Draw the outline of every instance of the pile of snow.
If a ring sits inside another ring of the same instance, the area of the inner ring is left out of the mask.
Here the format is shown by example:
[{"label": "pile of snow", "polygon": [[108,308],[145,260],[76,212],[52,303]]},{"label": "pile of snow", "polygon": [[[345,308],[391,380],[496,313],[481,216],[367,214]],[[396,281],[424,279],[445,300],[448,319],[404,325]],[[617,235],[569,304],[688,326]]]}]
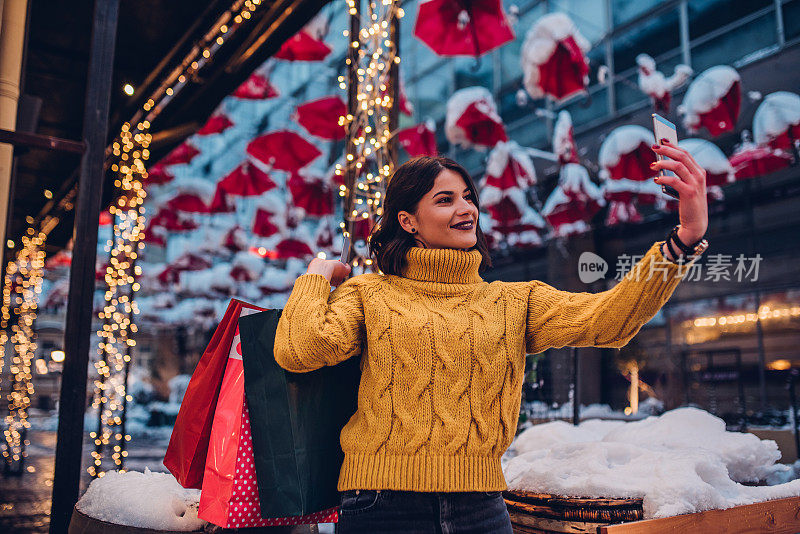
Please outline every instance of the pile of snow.
[{"label": "pile of snow", "polygon": [[510,489],[577,497],[642,498],[645,518],[655,518],[729,507],[800,495],[800,480],[773,486],[746,486],[741,483],[775,479],[782,466],[775,465],[780,456],[776,443],[770,440],[761,440],[753,434],[727,432],[721,419],[697,408],[680,408],[661,415],[634,422],[590,420],[576,427],[561,421],[533,426],[518,436],[512,446],[518,454],[504,466],[504,473]]},{"label": "pile of snow", "polygon": [[89,517],[116,524],[148,529],[165,530],[190,531],[202,529],[207,523],[197,517],[200,490],[182,488],[170,473],[155,473],[146,468],[144,472],[108,472],[102,477],[94,480],[77,504],[77,509]]}]

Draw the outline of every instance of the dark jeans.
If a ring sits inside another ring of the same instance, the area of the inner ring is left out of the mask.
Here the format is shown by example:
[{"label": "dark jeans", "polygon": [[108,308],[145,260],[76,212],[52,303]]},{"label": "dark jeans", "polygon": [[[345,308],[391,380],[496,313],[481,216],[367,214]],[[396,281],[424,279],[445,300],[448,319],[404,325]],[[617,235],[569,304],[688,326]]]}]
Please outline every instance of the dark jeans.
[{"label": "dark jeans", "polygon": [[390,534],[395,533],[414,534],[512,534],[512,528],[508,512],[501,492],[452,492],[430,493],[385,490],[354,490],[341,493],[341,502],[337,534]]}]

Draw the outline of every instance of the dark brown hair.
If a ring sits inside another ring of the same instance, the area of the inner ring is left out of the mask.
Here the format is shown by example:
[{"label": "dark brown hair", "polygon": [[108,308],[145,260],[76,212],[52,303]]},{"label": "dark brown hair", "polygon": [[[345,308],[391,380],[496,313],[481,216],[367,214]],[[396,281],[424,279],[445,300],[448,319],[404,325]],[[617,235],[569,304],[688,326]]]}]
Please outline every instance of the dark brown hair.
[{"label": "dark brown hair", "polygon": [[[472,179],[467,171],[456,162],[448,158],[423,156],[411,159],[397,168],[388,182],[383,205],[383,215],[371,232],[369,240],[370,253],[375,259],[379,268],[384,274],[401,275],[404,265],[407,251],[415,245],[414,237],[400,226],[397,213],[404,210],[415,215],[420,200],[433,188],[436,177],[446,169],[459,173],[470,191],[476,207],[480,210],[477,191]],[[480,271],[492,266],[485,237],[476,220],[477,243],[469,250],[479,250],[483,258],[479,268]]]}]

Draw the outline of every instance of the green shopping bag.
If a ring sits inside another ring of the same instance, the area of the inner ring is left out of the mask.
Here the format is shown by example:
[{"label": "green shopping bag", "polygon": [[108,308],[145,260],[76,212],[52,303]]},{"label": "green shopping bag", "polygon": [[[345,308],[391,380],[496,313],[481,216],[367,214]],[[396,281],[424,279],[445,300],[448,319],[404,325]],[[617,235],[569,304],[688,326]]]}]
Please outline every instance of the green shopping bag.
[{"label": "green shopping bag", "polygon": [[359,358],[352,358],[337,365],[306,373],[294,373],[283,370],[275,361],[273,351],[276,329],[282,310],[269,310],[240,318],[239,325],[242,347],[246,395],[250,416],[255,465],[262,518],[307,515],[339,505],[337,482],[344,456],[339,439],[341,430],[356,410],[360,370]]}]

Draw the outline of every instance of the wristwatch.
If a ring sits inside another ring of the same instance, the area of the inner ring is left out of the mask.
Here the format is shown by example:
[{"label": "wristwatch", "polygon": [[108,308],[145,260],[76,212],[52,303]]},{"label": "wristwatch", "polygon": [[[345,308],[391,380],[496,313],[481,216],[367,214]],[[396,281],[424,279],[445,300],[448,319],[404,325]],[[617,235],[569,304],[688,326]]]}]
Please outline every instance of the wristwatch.
[{"label": "wristwatch", "polygon": [[[705,238],[702,238],[694,243],[688,245],[682,242],[678,236],[677,233],[680,228],[680,223],[672,229],[667,238],[666,243],[670,253],[676,260],[684,256],[691,260],[703,253],[708,248],[709,244]],[[672,246],[673,243],[679,248],[682,254],[677,254],[675,250]]]}]

